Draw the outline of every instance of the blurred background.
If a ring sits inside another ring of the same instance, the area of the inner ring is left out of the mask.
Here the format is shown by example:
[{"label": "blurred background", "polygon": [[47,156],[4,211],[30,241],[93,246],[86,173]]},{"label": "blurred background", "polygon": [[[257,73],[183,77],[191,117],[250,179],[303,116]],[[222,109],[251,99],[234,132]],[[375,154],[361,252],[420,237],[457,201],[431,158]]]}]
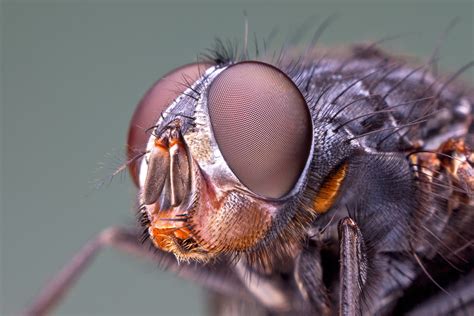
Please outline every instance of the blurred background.
[{"label": "blurred background", "polygon": [[[311,37],[318,24],[331,14],[338,13],[339,17],[322,36],[321,43],[327,45],[379,39],[392,35],[407,34],[386,44],[388,48],[411,55],[422,57],[430,56],[438,38],[452,19],[459,17],[460,21],[447,37],[441,49],[440,69],[455,71],[474,57],[474,3],[470,1],[348,1],[306,2],[290,1],[257,2],[217,1],[213,2],[91,1],[4,1],[1,5],[1,82],[2,86],[1,139],[1,171],[0,266],[1,270],[0,315],[11,315],[23,308],[55,272],[90,238],[109,225],[135,225],[132,208],[135,190],[126,174],[99,190],[94,189],[93,182],[112,173],[123,160],[123,151],[129,120],[136,104],[150,85],[167,71],[194,60],[199,53],[212,46],[214,37],[242,39],[245,9],[249,18],[250,32],[264,38],[276,27],[278,31],[275,48],[308,18],[314,16],[315,22],[307,37]],[[57,310],[58,315],[206,315],[205,292],[196,286],[159,270],[157,265],[109,249],[100,254]],[[472,69],[464,75],[465,80],[474,82]],[[102,163],[106,167],[96,171]]]}]

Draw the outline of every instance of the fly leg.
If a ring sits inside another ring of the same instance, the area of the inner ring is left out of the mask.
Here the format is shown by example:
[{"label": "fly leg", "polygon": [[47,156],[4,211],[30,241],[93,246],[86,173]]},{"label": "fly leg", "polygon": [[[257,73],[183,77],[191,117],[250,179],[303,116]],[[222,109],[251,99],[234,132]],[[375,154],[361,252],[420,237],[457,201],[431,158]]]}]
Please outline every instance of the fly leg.
[{"label": "fly leg", "polygon": [[106,247],[111,247],[127,253],[146,258],[158,263],[161,268],[172,271],[177,275],[185,279],[193,281],[202,286],[220,293],[226,295],[238,297],[244,300],[251,300],[250,295],[237,277],[217,267],[199,267],[194,265],[182,264],[178,265],[177,261],[171,254],[156,250],[150,250],[148,246],[139,242],[139,234],[135,231],[117,227],[111,227],[101,232],[98,236],[86,243],[64,268],[59,272],[55,276],[42,290],[31,305],[21,315],[47,315],[63,298],[100,251]]},{"label": "fly leg", "polygon": [[326,286],[323,282],[323,271],[321,261],[320,249],[314,240],[309,240],[307,244],[303,249],[296,260],[295,275],[295,279],[300,292],[306,302],[308,302],[311,307],[310,314],[325,315],[331,315],[332,309]]},{"label": "fly leg", "polygon": [[234,269],[236,273],[249,292],[257,299],[257,301],[270,311],[279,313],[280,312],[285,312],[290,310],[295,307],[290,305],[292,301],[290,293],[284,289],[282,284],[279,279],[272,278],[257,272],[248,266],[246,264],[244,260],[240,260],[236,265]]},{"label": "fly leg", "polygon": [[360,311],[360,298],[363,286],[367,276],[367,262],[362,235],[355,221],[348,217],[341,219],[338,226],[340,249],[340,272],[339,315],[357,315]]},{"label": "fly leg", "polygon": [[474,312],[474,271],[470,271],[472,272],[459,280],[451,287],[447,289],[447,292],[441,292],[420,304],[408,313],[408,315],[472,315]]}]

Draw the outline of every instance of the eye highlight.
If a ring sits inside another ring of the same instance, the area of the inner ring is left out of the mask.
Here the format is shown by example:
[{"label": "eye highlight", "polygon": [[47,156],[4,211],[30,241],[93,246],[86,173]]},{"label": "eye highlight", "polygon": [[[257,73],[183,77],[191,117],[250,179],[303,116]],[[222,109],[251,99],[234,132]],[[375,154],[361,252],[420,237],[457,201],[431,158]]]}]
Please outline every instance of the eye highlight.
[{"label": "eye highlight", "polygon": [[312,126],[310,114],[305,99],[297,87],[288,76],[278,69],[270,65],[260,62],[251,61],[236,64],[231,66],[216,77],[208,91],[208,106],[210,118],[215,138],[220,150],[229,166],[242,183],[255,193],[270,198],[280,198],[292,189],[300,176],[308,158],[312,141]]},{"label": "eye highlight", "polygon": [[[155,124],[163,111],[181,94],[187,89],[187,83],[191,83],[198,79],[205,71],[205,70],[212,65],[203,63],[196,63],[183,66],[173,70],[165,75],[152,86],[146,93],[137,106],[130,123],[127,145],[127,156],[129,160],[137,155],[145,151],[150,134],[145,132],[149,128]],[[139,161],[129,164],[130,172],[135,183],[138,187],[138,179]]]}]

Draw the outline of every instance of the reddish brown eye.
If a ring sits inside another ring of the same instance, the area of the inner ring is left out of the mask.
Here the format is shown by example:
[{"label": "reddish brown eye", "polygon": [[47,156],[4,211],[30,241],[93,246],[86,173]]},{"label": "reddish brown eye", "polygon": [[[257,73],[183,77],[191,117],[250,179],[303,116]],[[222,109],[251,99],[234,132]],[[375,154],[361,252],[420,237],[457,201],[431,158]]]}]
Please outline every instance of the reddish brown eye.
[{"label": "reddish brown eye", "polygon": [[[171,103],[175,99],[186,90],[186,82],[191,83],[200,77],[210,65],[208,64],[200,64],[196,63],[183,66],[168,73],[155,83],[146,93],[137,106],[130,123],[127,145],[127,156],[129,160],[137,155],[145,151],[150,134],[144,132],[156,123],[160,115]],[[138,179],[139,161],[129,164],[129,170],[136,185],[138,186]]]},{"label": "reddish brown eye", "polygon": [[208,107],[214,134],[218,145],[227,163],[239,180],[251,190],[256,193],[267,197],[280,198],[291,190],[299,178],[308,158],[312,140],[312,126],[310,114],[305,100],[296,85],[282,72],[273,66],[259,62],[243,62],[229,67],[216,77],[210,86],[208,96]]}]

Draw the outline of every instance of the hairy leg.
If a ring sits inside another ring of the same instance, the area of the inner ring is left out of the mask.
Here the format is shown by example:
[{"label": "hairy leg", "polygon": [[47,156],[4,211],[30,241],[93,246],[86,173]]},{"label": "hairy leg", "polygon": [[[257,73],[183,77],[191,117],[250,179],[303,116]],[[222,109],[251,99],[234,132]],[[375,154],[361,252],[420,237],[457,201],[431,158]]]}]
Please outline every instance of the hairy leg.
[{"label": "hairy leg", "polygon": [[300,253],[296,260],[295,279],[300,292],[303,296],[304,300],[308,302],[311,307],[311,314],[324,315],[330,315],[332,310],[331,304],[328,295],[328,291],[323,282],[323,271],[321,262],[320,249],[315,241],[310,240]]},{"label": "hairy leg", "polygon": [[359,314],[360,308],[360,299],[361,291],[367,276],[367,263],[363,239],[360,231],[355,221],[347,217],[342,219],[339,223],[340,257],[340,280],[339,311],[339,315],[355,315]]},{"label": "hairy leg", "polygon": [[31,305],[21,315],[46,315],[57,305],[79,278],[86,268],[90,265],[97,254],[105,247],[111,247],[121,251],[151,260],[158,263],[161,268],[166,269],[185,279],[193,281],[208,289],[218,292],[224,295],[237,297],[243,300],[251,300],[250,294],[235,275],[218,266],[207,266],[183,263],[179,264],[173,255],[155,249],[151,251],[148,246],[138,242],[139,238],[136,231],[126,229],[118,227],[112,227],[104,230],[96,237],[83,246],[71,260],[58,274],[54,276],[42,290]]},{"label": "hairy leg", "polygon": [[284,289],[280,280],[266,277],[267,276],[262,275],[248,267],[242,259],[236,265],[234,269],[241,280],[251,294],[264,306],[270,311],[275,312],[285,312],[295,307],[290,305],[292,305],[291,293],[289,293]]},{"label": "hairy leg", "polygon": [[452,286],[447,289],[447,293],[441,291],[436,295],[425,301],[408,313],[410,315],[472,315],[474,312],[474,271],[471,271],[469,274],[460,279]]}]

